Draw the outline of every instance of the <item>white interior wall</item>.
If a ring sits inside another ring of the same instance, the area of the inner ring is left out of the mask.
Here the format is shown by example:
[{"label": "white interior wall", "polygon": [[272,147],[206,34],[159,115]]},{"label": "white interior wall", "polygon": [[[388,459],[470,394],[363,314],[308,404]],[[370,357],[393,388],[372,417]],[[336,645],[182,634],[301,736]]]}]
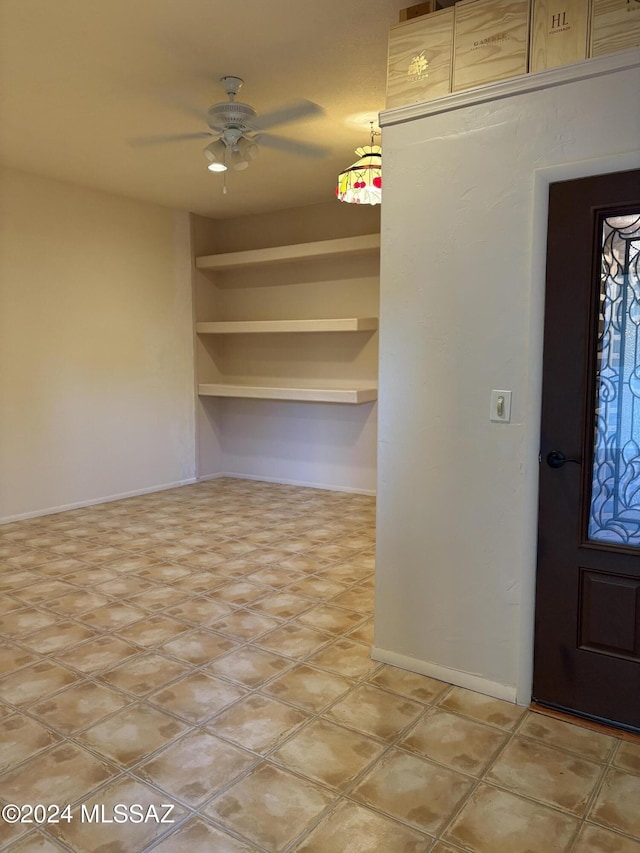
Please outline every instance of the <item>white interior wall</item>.
[{"label": "white interior wall", "polygon": [[0,180],[0,520],[24,517],[190,481],[194,476],[193,353],[188,216],[163,208],[12,170],[2,170]]},{"label": "white interior wall", "polygon": [[[376,483],[377,404],[352,405],[202,398],[198,402],[199,477],[223,474],[336,489],[374,493]],[[224,273],[193,273],[197,320],[279,319],[378,315],[379,262],[376,256],[365,256],[336,261],[324,260],[245,269]],[[377,378],[377,333],[340,334],[319,333],[311,335],[244,335],[226,339],[200,335],[196,344],[199,382],[243,381],[278,385],[287,380],[304,385],[306,380],[338,382]],[[379,209],[332,203],[220,221],[194,217],[194,246],[196,255],[251,249],[374,233],[379,230]]]},{"label": "white interior wall", "polygon": [[[640,51],[633,51],[458,95],[441,101],[382,114],[385,188],[382,224],[378,493],[378,539],[374,657],[500,697],[528,703],[531,685],[538,462],[547,194],[549,182],[640,166],[640,113],[636,96],[640,88]],[[488,421],[491,388],[513,390],[511,422],[505,425]]]}]

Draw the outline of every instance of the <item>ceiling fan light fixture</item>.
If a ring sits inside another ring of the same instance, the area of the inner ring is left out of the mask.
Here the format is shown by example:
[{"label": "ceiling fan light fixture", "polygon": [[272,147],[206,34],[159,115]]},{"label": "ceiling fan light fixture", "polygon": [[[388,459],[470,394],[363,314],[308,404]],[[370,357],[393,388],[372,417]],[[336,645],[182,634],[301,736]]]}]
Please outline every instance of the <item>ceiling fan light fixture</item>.
[{"label": "ceiling fan light fixture", "polygon": [[377,205],[381,203],[382,184],[381,151],[380,146],[371,145],[356,149],[360,159],[340,173],[336,189],[336,195],[338,200],[349,203]]},{"label": "ceiling fan light fixture", "polygon": [[252,140],[244,136],[237,141],[237,149],[246,161],[256,159],[258,155],[258,145]]},{"label": "ceiling fan light fixture", "polygon": [[381,147],[373,144],[375,136],[380,135],[379,131],[374,131],[374,122],[370,121],[370,144],[356,149],[355,153],[359,156],[358,160],[339,174],[335,192],[338,200],[349,203],[377,205],[381,203],[382,185],[382,158]]},{"label": "ceiling fan light fixture", "polygon": [[238,171],[246,169],[249,165],[249,161],[245,158],[240,150],[238,145],[229,146],[227,153],[227,162],[230,168]]},{"label": "ceiling fan light fixture", "polygon": [[219,172],[228,170],[225,162],[226,146],[222,139],[218,139],[206,146],[204,150],[205,156],[209,162],[207,167],[210,171]]}]

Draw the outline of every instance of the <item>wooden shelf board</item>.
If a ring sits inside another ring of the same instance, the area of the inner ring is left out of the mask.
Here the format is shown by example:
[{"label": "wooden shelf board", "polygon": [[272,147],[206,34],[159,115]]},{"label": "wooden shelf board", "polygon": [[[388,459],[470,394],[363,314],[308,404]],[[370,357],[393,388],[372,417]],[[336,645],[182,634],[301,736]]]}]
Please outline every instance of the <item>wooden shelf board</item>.
[{"label": "wooden shelf board", "polygon": [[350,388],[319,388],[273,387],[224,384],[199,384],[198,389],[199,396],[209,396],[235,398],[247,398],[292,401],[304,401],[355,404],[360,404],[377,400],[377,387],[373,385]]},{"label": "wooden shelf board", "polygon": [[332,258],[369,253],[380,249],[380,234],[370,234],[360,236],[268,248],[196,257],[196,268],[204,270],[227,270],[251,266],[326,258]]},{"label": "wooden shelf board", "polygon": [[229,321],[219,322],[198,322],[195,327],[198,334],[236,334],[259,333],[306,333],[329,332],[351,332],[375,330],[378,326],[378,319],[374,317],[365,318],[308,319],[304,320]]}]

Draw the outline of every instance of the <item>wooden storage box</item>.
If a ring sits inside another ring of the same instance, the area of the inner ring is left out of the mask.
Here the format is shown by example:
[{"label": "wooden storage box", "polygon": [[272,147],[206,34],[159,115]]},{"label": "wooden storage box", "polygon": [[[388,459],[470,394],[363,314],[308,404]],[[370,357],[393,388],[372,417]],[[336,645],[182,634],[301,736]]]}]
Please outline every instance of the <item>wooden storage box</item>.
[{"label": "wooden storage box", "polygon": [[451,92],[451,75],[454,9],[450,7],[391,27],[389,37],[387,88],[387,108],[422,102],[446,95]]},{"label": "wooden storage box", "polygon": [[454,50],[452,88],[454,92],[525,74],[528,68],[529,0],[462,0],[455,5]]},{"label": "wooden storage box", "polygon": [[591,34],[591,48],[590,55],[594,57],[640,46],[640,0],[593,0]]},{"label": "wooden storage box", "polygon": [[589,30],[590,0],[533,0],[532,14],[529,70],[535,72],[583,60],[589,56]]}]

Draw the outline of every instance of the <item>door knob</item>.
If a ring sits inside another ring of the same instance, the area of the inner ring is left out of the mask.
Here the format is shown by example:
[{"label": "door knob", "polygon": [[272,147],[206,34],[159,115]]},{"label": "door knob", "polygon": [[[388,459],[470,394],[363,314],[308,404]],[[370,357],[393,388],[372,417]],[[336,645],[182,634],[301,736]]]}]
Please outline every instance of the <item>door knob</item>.
[{"label": "door knob", "polygon": [[580,459],[566,457],[565,454],[557,450],[551,450],[546,457],[546,461],[550,468],[560,468],[567,462],[571,462],[577,464],[582,464]]}]

